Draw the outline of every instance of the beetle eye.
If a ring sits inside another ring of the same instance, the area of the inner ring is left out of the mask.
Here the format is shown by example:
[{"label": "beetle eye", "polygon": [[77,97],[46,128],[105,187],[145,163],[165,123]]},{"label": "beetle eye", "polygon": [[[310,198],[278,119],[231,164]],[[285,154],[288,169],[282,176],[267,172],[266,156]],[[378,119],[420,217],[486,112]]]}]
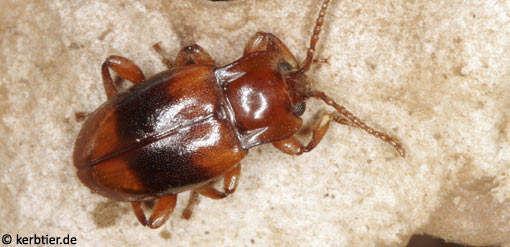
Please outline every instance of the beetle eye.
[{"label": "beetle eye", "polygon": [[301,102],[297,104],[294,109],[294,113],[298,115],[299,116],[301,116],[304,112],[306,108],[306,106],[305,102]]},{"label": "beetle eye", "polygon": [[286,72],[292,70],[292,66],[288,63],[284,61],[283,61],[279,63],[279,67],[280,71]]}]

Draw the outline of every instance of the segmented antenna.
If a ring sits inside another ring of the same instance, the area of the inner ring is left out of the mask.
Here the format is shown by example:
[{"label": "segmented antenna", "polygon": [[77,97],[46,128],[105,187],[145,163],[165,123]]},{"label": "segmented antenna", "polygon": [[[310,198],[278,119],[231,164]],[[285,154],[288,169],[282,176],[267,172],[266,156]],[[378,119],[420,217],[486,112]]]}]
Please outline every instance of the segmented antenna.
[{"label": "segmented antenna", "polygon": [[315,28],[314,26],[312,37],[311,35],[310,45],[307,51],[307,56],[302,67],[300,71],[303,73],[307,71],[310,67],[313,62],[316,44],[317,44],[319,40],[319,36],[322,30],[322,26],[324,22],[324,17],[326,13],[326,11],[329,6],[329,4],[330,0],[323,0],[319,14],[316,21]]},{"label": "segmented antenna", "polygon": [[338,113],[340,113],[343,118],[333,118],[336,122],[347,125],[360,128],[370,134],[388,143],[394,147],[401,157],[405,157],[406,152],[399,140],[395,137],[389,135],[376,130],[371,127],[367,126],[364,122],[354,115],[344,107],[338,104],[324,93],[319,91],[312,91],[308,93],[308,97],[311,97],[319,99],[336,109]]}]

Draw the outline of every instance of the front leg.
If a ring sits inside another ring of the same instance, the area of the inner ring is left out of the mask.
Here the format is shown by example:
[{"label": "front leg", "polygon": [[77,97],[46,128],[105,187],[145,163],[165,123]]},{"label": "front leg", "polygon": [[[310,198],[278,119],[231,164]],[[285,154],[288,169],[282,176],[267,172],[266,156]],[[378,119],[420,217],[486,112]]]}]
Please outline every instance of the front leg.
[{"label": "front leg", "polygon": [[299,155],[304,152],[308,152],[314,149],[320,142],[323,138],[329,127],[331,120],[344,125],[361,128],[373,135],[389,143],[396,148],[399,154],[403,157],[405,156],[405,151],[397,139],[375,130],[367,126],[356,117],[351,114],[350,117],[328,113],[322,113],[320,120],[316,124],[313,129],[312,139],[306,146],[299,141],[295,136],[291,136],[285,139],[272,143],[275,147],[284,153],[291,155]]},{"label": "front leg", "polygon": [[291,136],[285,139],[272,143],[275,147],[284,153],[291,155],[299,155],[304,152],[308,152],[314,149],[320,142],[323,138],[329,127],[331,120],[344,125],[360,128],[390,144],[395,147],[398,153],[403,157],[405,156],[405,150],[397,139],[386,134],[375,130],[369,127],[356,117],[342,107],[334,103],[332,105],[341,110],[342,115],[337,115],[329,113],[322,113],[320,119],[316,124],[313,129],[312,139],[305,147],[295,136]]},{"label": "front leg", "polygon": [[320,142],[323,138],[329,127],[331,120],[336,118],[332,114],[328,113],[322,113],[322,114],[319,120],[315,125],[313,129],[312,139],[306,146],[301,143],[295,136],[291,136],[286,139],[281,140],[273,143],[275,147],[284,153],[291,155],[299,155],[304,152],[308,152],[314,149]]}]

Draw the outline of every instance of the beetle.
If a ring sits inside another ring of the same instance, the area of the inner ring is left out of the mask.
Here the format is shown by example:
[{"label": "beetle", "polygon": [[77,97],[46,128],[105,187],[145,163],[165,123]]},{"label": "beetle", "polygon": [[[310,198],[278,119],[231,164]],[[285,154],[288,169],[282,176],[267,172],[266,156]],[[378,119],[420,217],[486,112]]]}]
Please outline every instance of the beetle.
[{"label": "beetle", "polygon": [[[197,44],[183,47],[172,64],[166,57],[158,43],[153,46],[169,69],[146,79],[139,67],[129,59],[119,56],[109,56],[102,65],[101,72],[103,83],[108,100],[88,116],[77,137],[74,148],[73,159],[79,179],[94,192],[114,200],[131,202],[135,214],[141,224],[153,228],[158,228],[167,220],[175,207],[178,193],[191,190],[190,198],[182,216],[188,220],[199,195],[215,199],[224,198],[235,191],[239,181],[241,167],[240,162],[252,147],[270,143],[285,154],[296,155],[313,150],[323,138],[331,121],[346,125],[360,128],[393,146],[401,156],[405,157],[405,151],[398,139],[373,129],[321,91],[313,91],[305,75],[313,63],[325,61],[314,59],[315,49],[330,0],[323,0],[316,22],[304,62],[300,65],[284,43],[273,34],[262,32],[255,33],[247,43],[242,57],[227,65],[218,67],[208,53]],[[311,141],[304,146],[294,135],[302,126],[301,116],[305,110],[305,100],[315,98],[336,109],[336,113],[323,112],[313,129]],[[131,81],[134,85],[122,93],[118,91],[109,70],[116,72],[120,78]],[[142,201],[158,200],[148,220],[141,206]],[[223,191],[215,189],[210,183],[223,176]]]}]

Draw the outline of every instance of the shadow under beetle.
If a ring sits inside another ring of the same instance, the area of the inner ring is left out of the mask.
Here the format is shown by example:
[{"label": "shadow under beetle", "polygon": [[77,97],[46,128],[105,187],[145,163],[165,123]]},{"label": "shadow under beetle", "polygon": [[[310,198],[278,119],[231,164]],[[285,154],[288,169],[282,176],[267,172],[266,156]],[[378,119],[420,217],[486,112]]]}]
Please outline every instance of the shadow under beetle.
[{"label": "shadow under beetle", "polygon": [[[215,199],[223,198],[234,192],[239,181],[241,167],[240,162],[252,147],[270,142],[285,154],[298,155],[315,148],[325,135],[331,121],[360,128],[394,146],[401,156],[405,156],[405,150],[396,138],[374,130],[322,92],[312,90],[305,75],[314,61],[315,48],[318,41],[329,0],[323,0],[313,32],[305,61],[300,65],[285,45],[275,36],[269,33],[259,32],[250,38],[244,50],[243,57],[223,67],[217,67],[208,53],[197,45],[186,46],[178,54],[173,63],[165,58],[159,45],[155,43],[154,48],[161,56],[168,69],[147,79],[136,64],[124,57],[110,55],[102,65],[101,73],[108,100],[88,117],[77,137],[74,149],[73,160],[79,179],[93,191],[114,200],[131,202],[136,216],[142,225],[157,229],[166,221],[175,207],[178,192],[192,190],[189,202],[183,213],[183,218],[189,218],[199,195]],[[313,129],[311,141],[304,146],[294,135],[302,126],[301,116],[305,110],[305,101],[309,98],[316,98],[336,109],[336,114],[323,112]],[[125,92],[119,94],[110,73],[110,68],[122,78],[136,84]],[[149,220],[145,216],[140,202],[158,199]],[[214,188],[210,183],[223,174],[224,178],[223,192]]]}]

